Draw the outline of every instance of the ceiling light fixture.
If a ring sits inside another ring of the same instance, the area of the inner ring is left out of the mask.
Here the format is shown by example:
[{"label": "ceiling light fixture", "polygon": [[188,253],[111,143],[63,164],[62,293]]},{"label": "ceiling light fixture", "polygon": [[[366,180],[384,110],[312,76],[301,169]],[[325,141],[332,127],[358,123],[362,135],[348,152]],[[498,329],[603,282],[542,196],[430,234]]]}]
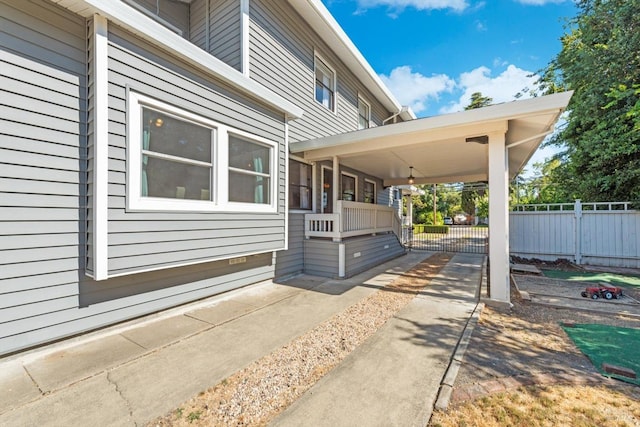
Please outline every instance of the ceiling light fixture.
[{"label": "ceiling light fixture", "polygon": [[408,178],[408,183],[409,185],[413,185],[415,181],[415,179],[412,173],[413,167],[414,166],[410,166],[410,174]]}]

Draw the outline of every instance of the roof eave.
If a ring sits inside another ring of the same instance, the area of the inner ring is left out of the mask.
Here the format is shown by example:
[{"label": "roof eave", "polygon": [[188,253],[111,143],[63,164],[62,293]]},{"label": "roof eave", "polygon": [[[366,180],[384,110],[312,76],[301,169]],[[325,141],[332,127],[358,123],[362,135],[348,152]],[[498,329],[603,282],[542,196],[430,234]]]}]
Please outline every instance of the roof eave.
[{"label": "roof eave", "polygon": [[393,134],[419,132],[427,130],[439,130],[478,123],[502,122],[527,116],[533,112],[543,113],[557,110],[558,116],[565,109],[574,91],[566,92],[518,101],[494,105],[477,109],[430,117],[389,125],[371,128],[309,140],[291,143],[291,153],[298,153],[318,149],[326,149],[333,146],[339,146],[381,136],[385,137]]}]

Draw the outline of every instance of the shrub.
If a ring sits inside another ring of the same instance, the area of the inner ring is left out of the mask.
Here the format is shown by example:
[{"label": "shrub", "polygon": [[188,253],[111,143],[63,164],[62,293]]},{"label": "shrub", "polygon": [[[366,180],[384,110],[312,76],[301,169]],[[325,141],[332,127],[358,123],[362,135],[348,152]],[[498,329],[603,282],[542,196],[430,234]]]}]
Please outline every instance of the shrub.
[{"label": "shrub", "polygon": [[414,227],[414,233],[426,233],[443,234],[447,234],[449,230],[449,226],[441,225],[433,225],[419,224],[415,224]]}]

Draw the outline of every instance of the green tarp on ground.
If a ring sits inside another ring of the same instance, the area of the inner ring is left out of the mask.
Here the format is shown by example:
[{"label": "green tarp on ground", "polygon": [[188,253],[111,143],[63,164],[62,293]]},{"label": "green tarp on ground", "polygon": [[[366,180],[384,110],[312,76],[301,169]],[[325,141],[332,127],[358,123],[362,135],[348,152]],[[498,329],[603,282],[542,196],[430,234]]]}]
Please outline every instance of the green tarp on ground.
[{"label": "green tarp on ground", "polygon": [[640,277],[601,272],[581,272],[554,270],[543,270],[543,275],[547,277],[564,280],[597,283],[603,282],[613,286],[631,286],[640,287]]},{"label": "green tarp on ground", "polygon": [[604,372],[601,364],[605,363],[633,370],[639,378],[640,376],[640,329],[616,327],[597,324],[578,324],[573,327],[563,326],[564,330],[582,352],[590,359],[593,364],[603,375],[635,384],[640,386],[640,378],[635,379],[620,375]]}]

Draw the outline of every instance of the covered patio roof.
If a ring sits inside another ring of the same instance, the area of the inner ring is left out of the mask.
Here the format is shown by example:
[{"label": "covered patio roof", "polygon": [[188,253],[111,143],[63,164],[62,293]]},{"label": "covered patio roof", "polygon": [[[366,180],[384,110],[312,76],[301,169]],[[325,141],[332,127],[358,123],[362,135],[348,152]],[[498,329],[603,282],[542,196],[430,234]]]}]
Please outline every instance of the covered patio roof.
[{"label": "covered patio roof", "polygon": [[416,184],[485,181],[489,180],[489,162],[488,145],[489,135],[504,135],[508,155],[509,179],[513,179],[526,164],[545,137],[553,131],[556,122],[568,104],[573,92],[565,92],[556,94],[506,103],[450,114],[419,119],[310,140],[290,143],[290,152],[302,154],[306,160],[313,161],[328,160],[338,156],[340,164],[384,179],[385,186],[406,184],[412,166]]}]

